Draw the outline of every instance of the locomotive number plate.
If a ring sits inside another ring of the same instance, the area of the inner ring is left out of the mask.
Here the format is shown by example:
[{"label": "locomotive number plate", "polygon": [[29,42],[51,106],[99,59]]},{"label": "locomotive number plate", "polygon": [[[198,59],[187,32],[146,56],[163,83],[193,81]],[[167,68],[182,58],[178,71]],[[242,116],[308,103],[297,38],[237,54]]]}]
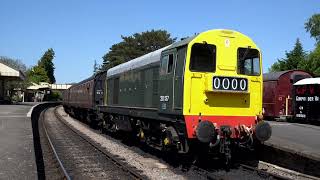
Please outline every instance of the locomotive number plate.
[{"label": "locomotive number plate", "polygon": [[214,76],[213,79],[212,85],[213,87],[213,91],[230,91],[243,92],[247,92],[248,90],[248,80],[245,78],[230,77]]}]

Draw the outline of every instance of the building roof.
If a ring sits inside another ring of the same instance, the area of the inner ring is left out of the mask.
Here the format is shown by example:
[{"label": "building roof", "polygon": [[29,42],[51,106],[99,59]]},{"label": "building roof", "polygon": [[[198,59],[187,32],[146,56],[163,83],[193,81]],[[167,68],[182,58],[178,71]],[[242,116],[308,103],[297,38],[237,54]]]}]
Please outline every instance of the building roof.
[{"label": "building roof", "polygon": [[38,84],[34,83],[33,82],[31,86],[27,87],[28,90],[32,90],[45,89],[60,90],[64,90],[69,88],[70,87],[72,86],[69,84],[50,84],[45,82],[41,82]]},{"label": "building roof", "polygon": [[24,73],[19,70],[17,70],[11,67],[0,62],[0,77],[3,77],[9,80],[24,80],[25,78],[25,77]]},{"label": "building roof", "polygon": [[300,85],[315,84],[320,84],[320,77],[316,77],[318,78],[309,78],[303,79],[295,83],[294,85]]}]

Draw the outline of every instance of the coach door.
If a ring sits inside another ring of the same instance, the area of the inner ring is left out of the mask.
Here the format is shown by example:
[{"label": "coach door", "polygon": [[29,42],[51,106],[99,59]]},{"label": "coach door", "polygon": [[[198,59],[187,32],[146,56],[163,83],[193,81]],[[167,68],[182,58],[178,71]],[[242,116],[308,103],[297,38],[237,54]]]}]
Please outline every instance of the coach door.
[{"label": "coach door", "polygon": [[95,95],[94,97],[95,105],[103,105],[104,103],[104,89],[105,83],[106,73],[101,73],[97,75],[96,75],[95,79],[94,90]]},{"label": "coach door", "polygon": [[173,106],[175,110],[182,110],[183,96],[183,77],[185,64],[186,52],[186,46],[185,46],[183,47],[182,47],[177,50],[175,64],[174,72],[173,87],[173,96],[174,100],[173,102]]}]

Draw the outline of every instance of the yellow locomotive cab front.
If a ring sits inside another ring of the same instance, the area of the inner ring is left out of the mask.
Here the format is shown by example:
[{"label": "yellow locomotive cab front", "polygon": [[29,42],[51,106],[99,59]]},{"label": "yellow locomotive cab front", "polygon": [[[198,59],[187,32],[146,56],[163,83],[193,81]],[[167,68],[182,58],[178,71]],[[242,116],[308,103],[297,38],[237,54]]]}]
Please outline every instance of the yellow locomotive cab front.
[{"label": "yellow locomotive cab front", "polygon": [[200,34],[189,43],[188,48],[185,68],[184,85],[183,113],[185,117],[188,137],[193,138],[197,137],[197,129],[201,121],[210,121],[219,132],[222,128],[229,127],[231,138],[236,138],[240,136],[242,132],[252,133],[259,119],[257,117],[262,115],[262,63],[260,50],[252,40],[239,32],[227,30],[212,30]]}]

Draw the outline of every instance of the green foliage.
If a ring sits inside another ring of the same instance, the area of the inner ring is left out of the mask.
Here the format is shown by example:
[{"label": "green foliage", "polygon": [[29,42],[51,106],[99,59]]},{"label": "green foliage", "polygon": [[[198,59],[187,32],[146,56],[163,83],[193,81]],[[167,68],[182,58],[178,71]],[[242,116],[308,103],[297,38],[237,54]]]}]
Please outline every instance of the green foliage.
[{"label": "green foliage", "polygon": [[307,61],[304,66],[303,69],[305,69],[307,71],[312,73],[316,76],[320,76],[320,44],[318,44],[316,48],[311,52],[310,53],[307,59]]},{"label": "green foliage", "polygon": [[49,79],[48,81],[44,81],[52,84],[56,82],[54,75],[54,71],[55,67],[54,66],[53,61],[55,54],[54,50],[51,48],[49,48],[44,54],[41,58],[38,63],[38,66],[43,68],[45,70],[46,74]]},{"label": "green foliage", "polygon": [[286,52],[286,58],[281,59],[274,63],[269,70],[271,72],[281,71],[288,70],[304,68],[304,67],[306,63],[306,58],[307,54],[306,53],[303,49],[302,44],[301,44],[299,39],[297,39],[294,47],[292,51]]},{"label": "green foliage", "polygon": [[55,83],[54,70],[55,68],[53,62],[54,56],[55,54],[52,48],[51,48],[47,50],[38,62],[38,64],[27,71],[27,78],[29,82],[33,82],[39,84],[39,82],[47,82],[51,84]]},{"label": "green foliage", "polygon": [[100,68],[95,59],[93,67],[93,74],[97,74],[100,70]]},{"label": "green foliage", "polygon": [[315,14],[310,18],[309,18],[307,22],[305,24],[305,28],[307,32],[309,32],[311,37],[315,38],[318,44],[320,43],[320,14]]},{"label": "green foliage", "polygon": [[45,96],[45,101],[57,101],[62,100],[62,96],[61,92],[57,91],[51,91],[51,93]]},{"label": "green foliage", "polygon": [[153,30],[140,33],[136,33],[131,36],[121,36],[122,40],[120,43],[115,44],[111,47],[109,52],[104,55],[103,58],[102,70],[106,70],[115,66],[133,59],[171,44],[177,39],[175,38],[171,38],[169,33],[164,30]]},{"label": "green foliage", "polygon": [[45,67],[39,66],[34,66],[33,68],[27,71],[27,73],[28,81],[33,82],[39,84],[39,82],[49,82],[49,76],[48,78],[47,73],[45,69],[43,68]]}]

